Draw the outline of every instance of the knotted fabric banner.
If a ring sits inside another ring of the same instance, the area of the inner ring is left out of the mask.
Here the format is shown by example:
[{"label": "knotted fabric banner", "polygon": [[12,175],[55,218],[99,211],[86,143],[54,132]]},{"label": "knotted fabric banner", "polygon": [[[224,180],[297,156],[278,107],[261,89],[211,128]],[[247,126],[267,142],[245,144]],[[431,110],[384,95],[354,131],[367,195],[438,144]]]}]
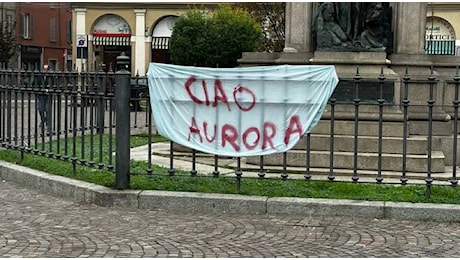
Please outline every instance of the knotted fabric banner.
[{"label": "knotted fabric banner", "polygon": [[264,66],[229,68],[207,68],[156,63],[150,63],[148,73],[149,89],[151,105],[156,128],[161,135],[179,144],[203,152],[220,155],[237,157],[263,155],[284,152],[292,148],[304,134],[310,132],[319,120],[338,82],[334,66],[298,65]]}]

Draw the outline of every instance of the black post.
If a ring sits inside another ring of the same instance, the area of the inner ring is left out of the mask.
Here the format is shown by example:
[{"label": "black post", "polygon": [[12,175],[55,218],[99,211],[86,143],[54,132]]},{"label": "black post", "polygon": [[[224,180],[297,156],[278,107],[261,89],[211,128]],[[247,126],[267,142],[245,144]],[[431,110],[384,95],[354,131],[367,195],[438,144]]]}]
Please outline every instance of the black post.
[{"label": "black post", "polygon": [[117,71],[115,74],[115,80],[116,86],[115,93],[116,115],[116,189],[127,189],[130,185],[129,177],[130,161],[130,103],[129,105],[130,97],[130,73],[126,70],[126,66],[129,65],[129,58],[123,52],[121,55],[117,57]]}]

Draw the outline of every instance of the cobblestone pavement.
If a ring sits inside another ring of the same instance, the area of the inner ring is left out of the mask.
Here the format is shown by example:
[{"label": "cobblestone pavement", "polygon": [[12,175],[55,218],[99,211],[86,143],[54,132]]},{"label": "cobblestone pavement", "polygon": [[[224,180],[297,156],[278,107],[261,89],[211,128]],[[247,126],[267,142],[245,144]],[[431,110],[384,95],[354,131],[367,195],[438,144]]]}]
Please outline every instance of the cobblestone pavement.
[{"label": "cobblestone pavement", "polygon": [[444,223],[338,217],[243,215],[181,214],[155,210],[137,210],[118,208],[109,208],[75,203],[22,188],[13,183],[0,181],[0,257],[206,257],[398,257],[458,257],[458,246],[460,242],[460,223]]}]

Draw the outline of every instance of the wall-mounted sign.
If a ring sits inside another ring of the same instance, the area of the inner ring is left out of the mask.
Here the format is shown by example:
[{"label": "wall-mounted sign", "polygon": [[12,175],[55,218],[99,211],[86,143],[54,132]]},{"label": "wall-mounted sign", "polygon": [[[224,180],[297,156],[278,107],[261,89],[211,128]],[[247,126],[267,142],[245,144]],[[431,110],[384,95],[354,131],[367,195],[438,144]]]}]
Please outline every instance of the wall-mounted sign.
[{"label": "wall-mounted sign", "polygon": [[426,27],[426,40],[455,40],[456,38],[455,32],[451,24],[447,21],[441,18],[437,17],[429,17],[427,18]]},{"label": "wall-mounted sign", "polygon": [[21,52],[24,53],[37,54],[41,54],[42,50],[42,48],[41,47],[31,46],[30,46],[25,45],[21,46]]},{"label": "wall-mounted sign", "polygon": [[77,47],[87,47],[88,45],[87,46],[88,36],[86,35],[77,35],[77,37],[76,41]]}]

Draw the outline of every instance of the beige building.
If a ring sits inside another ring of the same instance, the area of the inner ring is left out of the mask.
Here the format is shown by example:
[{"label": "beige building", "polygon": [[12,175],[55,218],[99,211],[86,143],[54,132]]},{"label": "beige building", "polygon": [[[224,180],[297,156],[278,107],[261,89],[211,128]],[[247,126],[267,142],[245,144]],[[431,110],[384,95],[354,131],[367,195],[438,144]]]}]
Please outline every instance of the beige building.
[{"label": "beige building", "polygon": [[[145,75],[150,61],[169,63],[169,41],[176,18],[184,13],[191,7],[191,3],[182,3],[178,2],[168,3],[153,2],[149,3],[134,3],[84,2],[72,2],[73,18],[73,58],[76,70],[97,70],[102,69],[115,71],[116,57],[123,52],[130,57],[131,64],[129,68],[133,76],[137,74],[141,76]],[[193,3],[193,5],[214,8],[216,3]]]},{"label": "beige building", "polygon": [[[191,3],[167,2],[138,3],[80,2],[71,2],[73,23],[72,34],[73,43],[72,58],[75,68],[79,70],[98,70],[102,68],[115,70],[116,57],[123,52],[130,57],[131,64],[129,68],[132,74],[145,75],[150,61],[169,63],[169,41],[175,21],[178,17],[191,7]],[[450,2],[427,3],[425,53],[460,56],[460,3]],[[192,3],[196,6],[204,6],[208,8],[214,8],[217,3]]]}]

